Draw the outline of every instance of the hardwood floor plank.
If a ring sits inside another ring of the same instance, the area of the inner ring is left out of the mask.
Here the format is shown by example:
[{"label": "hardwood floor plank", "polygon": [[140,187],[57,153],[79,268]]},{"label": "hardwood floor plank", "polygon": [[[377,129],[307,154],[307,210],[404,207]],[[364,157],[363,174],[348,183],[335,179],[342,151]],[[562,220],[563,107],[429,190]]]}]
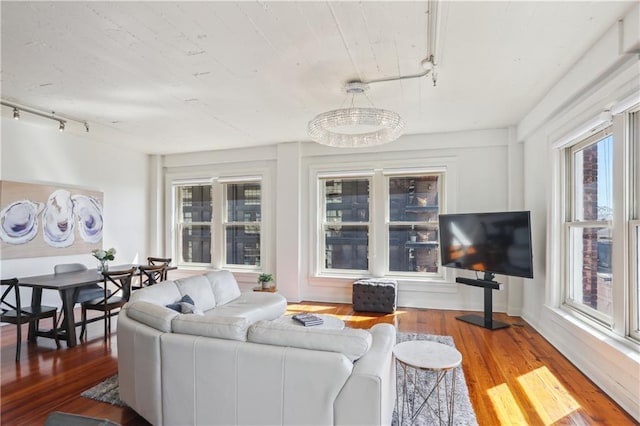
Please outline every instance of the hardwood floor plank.
[{"label": "hardwood floor plank", "polygon": [[[415,332],[452,336],[463,357],[462,365],[473,406],[480,425],[544,425],[551,424],[574,425],[636,425],[635,421],[522,319],[494,313],[495,320],[522,325],[493,331],[460,321],[454,318],[464,312],[400,308],[393,314],[353,312],[352,305],[309,302],[289,305],[289,312],[309,311],[335,315],[343,319],[352,328],[367,328],[382,322],[395,325],[400,332]],[[74,348],[57,350],[52,340],[40,338],[36,344],[23,343],[22,358],[18,364],[14,361],[16,340],[14,326],[0,327],[1,425],[22,425],[43,424],[49,412],[59,411],[109,419],[126,426],[149,425],[130,408],[114,406],[80,397],[80,393],[117,372],[117,341],[114,333],[106,345],[102,339],[102,323],[90,324],[89,339]]]}]

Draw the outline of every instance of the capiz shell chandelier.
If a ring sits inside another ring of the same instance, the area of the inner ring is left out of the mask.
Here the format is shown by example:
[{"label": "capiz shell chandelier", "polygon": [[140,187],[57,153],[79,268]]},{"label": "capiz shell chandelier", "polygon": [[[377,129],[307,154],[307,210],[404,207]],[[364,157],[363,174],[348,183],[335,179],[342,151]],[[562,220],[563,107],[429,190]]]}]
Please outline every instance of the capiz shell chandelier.
[{"label": "capiz shell chandelier", "polygon": [[[318,143],[329,146],[343,148],[354,148],[376,146],[390,142],[401,136],[404,128],[404,121],[398,114],[392,111],[376,108],[352,107],[337,109],[322,113],[313,118],[308,124],[308,133],[311,139]],[[364,93],[368,86],[360,82],[349,82],[344,90],[351,95]]]}]

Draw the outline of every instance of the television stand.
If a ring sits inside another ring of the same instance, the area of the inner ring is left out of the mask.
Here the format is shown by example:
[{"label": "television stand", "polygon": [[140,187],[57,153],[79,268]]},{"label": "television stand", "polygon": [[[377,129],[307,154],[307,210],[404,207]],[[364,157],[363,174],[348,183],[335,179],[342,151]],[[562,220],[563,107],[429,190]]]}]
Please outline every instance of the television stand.
[{"label": "television stand", "polygon": [[456,319],[463,321],[482,327],[493,330],[510,327],[508,323],[492,320],[492,291],[495,289],[500,289],[500,284],[492,280],[492,274],[488,275],[485,272],[485,279],[470,279],[460,277],[456,278],[456,282],[460,283],[484,288],[484,316],[470,314],[466,315],[457,316]]}]

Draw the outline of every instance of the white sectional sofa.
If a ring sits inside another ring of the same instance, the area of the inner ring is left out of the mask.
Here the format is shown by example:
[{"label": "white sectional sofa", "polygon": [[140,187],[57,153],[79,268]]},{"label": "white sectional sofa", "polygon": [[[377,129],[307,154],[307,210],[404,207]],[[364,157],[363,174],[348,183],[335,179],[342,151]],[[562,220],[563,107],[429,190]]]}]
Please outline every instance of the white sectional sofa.
[{"label": "white sectional sofa", "polygon": [[[286,300],[278,294],[262,292],[241,293],[232,274],[226,271],[215,271],[205,275],[161,283],[136,291],[119,316],[117,330],[120,398],[153,425],[390,425],[395,399],[395,366],[391,350],[395,342],[395,328],[388,324],[379,324],[368,330],[346,328],[342,330],[296,325],[288,321],[271,321],[285,314]],[[203,314],[184,314],[166,307],[181,300],[187,294]]]}]

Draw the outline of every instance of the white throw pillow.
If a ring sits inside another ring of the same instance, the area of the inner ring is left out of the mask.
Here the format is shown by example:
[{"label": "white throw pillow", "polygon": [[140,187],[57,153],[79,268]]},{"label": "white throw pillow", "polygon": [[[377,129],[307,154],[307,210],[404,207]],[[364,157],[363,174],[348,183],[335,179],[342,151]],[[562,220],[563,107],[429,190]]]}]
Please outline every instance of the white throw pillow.
[{"label": "white throw pillow", "polygon": [[224,305],[237,298],[241,295],[241,292],[234,276],[230,271],[222,270],[207,273],[205,276],[209,281],[214,294],[217,305]]}]

